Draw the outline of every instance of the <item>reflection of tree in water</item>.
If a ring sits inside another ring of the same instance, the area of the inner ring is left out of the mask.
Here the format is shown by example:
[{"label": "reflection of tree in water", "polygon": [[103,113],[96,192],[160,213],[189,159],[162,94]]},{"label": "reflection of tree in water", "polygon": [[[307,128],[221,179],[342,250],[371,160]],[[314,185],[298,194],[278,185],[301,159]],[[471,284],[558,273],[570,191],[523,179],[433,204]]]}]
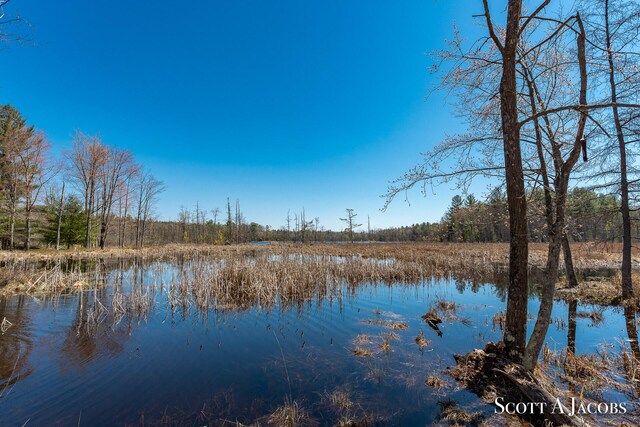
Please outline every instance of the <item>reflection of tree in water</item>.
[{"label": "reflection of tree in water", "polygon": [[502,280],[502,275],[497,275],[489,277],[464,277],[457,275],[453,277],[457,291],[462,294],[469,290],[474,293],[478,293],[482,288],[488,285],[491,286],[492,291],[496,297],[503,301],[506,299],[507,293],[507,288],[508,280]]},{"label": "reflection of tree in water", "polygon": [[27,316],[29,309],[25,307],[26,299],[25,295],[9,298],[0,298],[0,319],[6,318],[13,324],[0,338],[0,397],[4,397],[15,383],[29,376],[33,370],[29,363],[29,358],[32,352],[33,346],[29,332],[30,330],[31,319]]},{"label": "reflection of tree in water", "polygon": [[58,356],[62,366],[74,366],[81,365],[102,355],[114,356],[120,354],[124,348],[124,341],[128,339],[132,326],[130,319],[125,319],[120,322],[116,322],[110,309],[109,292],[107,288],[100,288],[90,292],[78,294],[74,320],[66,331],[62,349]]},{"label": "reflection of tree in water", "polygon": [[575,298],[569,302],[568,307],[568,321],[567,344],[567,351],[575,355],[576,341],[576,332],[577,328],[576,319],[578,302]]},{"label": "reflection of tree in water", "polygon": [[636,314],[636,309],[632,304],[628,303],[624,305],[624,310],[625,320],[629,343],[630,352],[625,352],[624,359],[624,366],[629,382],[636,384],[637,392],[640,395],[640,386],[638,383],[638,375],[640,372],[640,346],[638,340],[638,336]]}]

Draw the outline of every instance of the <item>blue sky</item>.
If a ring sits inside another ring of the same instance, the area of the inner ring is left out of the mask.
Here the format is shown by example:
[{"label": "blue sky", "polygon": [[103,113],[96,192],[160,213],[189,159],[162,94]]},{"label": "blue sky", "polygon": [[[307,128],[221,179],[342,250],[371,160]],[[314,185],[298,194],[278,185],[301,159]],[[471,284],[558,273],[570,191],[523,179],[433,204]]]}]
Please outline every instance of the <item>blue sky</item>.
[{"label": "blue sky", "polygon": [[20,109],[30,122],[45,131],[58,151],[68,146],[75,128],[88,133],[100,132],[106,143],[129,149],[167,186],[156,211],[161,219],[175,219],[181,205],[194,210],[197,200],[204,209],[223,208],[227,197],[239,200],[247,220],[282,227],[288,209],[295,213],[304,207],[308,218],[319,217],[321,226],[337,229],[346,207],[355,209],[363,223],[370,214],[372,227],[381,227],[439,220],[454,193],[445,185],[426,199],[417,191],[410,193],[411,206],[399,199],[384,213],[379,211],[388,181],[398,176],[419,160],[419,154],[440,141],[445,133],[461,130],[440,95],[424,99],[434,79],[428,72],[429,58],[424,54],[444,46],[444,40],[452,37],[454,21],[470,39],[482,30],[470,15],[480,12],[481,2],[471,0],[365,1],[324,0],[136,1],[121,3],[103,0],[54,2],[38,0],[13,0],[10,7],[30,22],[31,43],[0,49],[0,103],[11,103]]}]

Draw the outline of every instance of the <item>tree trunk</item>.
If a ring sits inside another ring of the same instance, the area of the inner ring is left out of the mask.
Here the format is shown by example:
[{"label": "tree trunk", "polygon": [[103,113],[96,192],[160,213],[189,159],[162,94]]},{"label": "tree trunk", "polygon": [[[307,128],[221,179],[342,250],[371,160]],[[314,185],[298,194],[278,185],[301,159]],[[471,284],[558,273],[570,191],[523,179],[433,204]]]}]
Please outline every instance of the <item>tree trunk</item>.
[{"label": "tree trunk", "polygon": [[[528,370],[533,371],[537,363],[539,353],[544,343],[550,322],[553,306],[553,299],[558,275],[561,246],[562,233],[560,230],[564,225],[563,219],[556,221],[552,231],[549,236],[549,242],[547,260],[537,319],[532,333],[526,348],[523,364]],[[558,200],[557,204],[562,203]]]},{"label": "tree trunk", "polygon": [[516,65],[516,54],[518,46],[522,0],[509,0],[508,4],[506,38],[502,54],[503,60],[503,70],[500,86],[501,115],[505,161],[505,171],[510,231],[509,266],[509,282],[505,325],[504,340],[508,354],[516,362],[521,362],[525,352],[526,337],[528,288],[527,267],[528,260],[527,209],[520,142],[520,132],[518,124]]},{"label": "tree trunk", "polygon": [[577,305],[577,301],[578,300],[574,299],[569,302],[568,309],[567,349],[567,350],[575,355],[577,321],[576,323]]},{"label": "tree trunk", "polygon": [[15,247],[15,227],[16,213],[15,200],[10,200],[9,224],[10,232],[10,238],[9,249],[14,251]]},{"label": "tree trunk", "polygon": [[631,271],[631,253],[632,249],[631,232],[631,223],[629,203],[629,187],[627,173],[627,161],[625,140],[619,114],[619,110],[617,104],[617,88],[616,84],[613,58],[609,20],[609,0],[605,0],[605,25],[607,56],[609,68],[609,79],[613,114],[620,155],[620,178],[621,208],[623,232],[623,254],[621,270],[622,279],[621,283],[623,300],[630,299],[633,295],[633,291]]},{"label": "tree trunk", "polygon": [[566,232],[564,232],[562,237],[562,241],[563,255],[565,267],[565,272],[568,283],[569,288],[574,288],[578,286],[577,276],[576,276],[572,259],[572,254],[569,241]]},{"label": "tree trunk", "polygon": [[626,327],[631,351],[634,358],[640,363],[640,345],[638,341],[638,333],[636,323],[636,311],[632,304],[624,304],[624,311]]},{"label": "tree trunk", "polygon": [[107,225],[106,220],[103,220],[101,223],[100,235],[99,240],[99,247],[102,249],[106,248],[105,247],[106,239]]},{"label": "tree trunk", "polygon": [[[564,163],[559,147],[552,144],[552,151],[557,170],[554,182],[555,192],[555,207],[556,211],[554,224],[550,230],[548,255],[545,276],[538,315],[534,328],[526,348],[523,363],[528,370],[533,371],[537,363],[538,357],[546,336],[551,319],[555,289],[558,275],[559,257],[564,233],[566,200],[567,195],[569,178],[572,170],[579,158],[581,150],[581,142],[586,124],[587,114],[586,110],[580,110],[580,117],[578,121],[576,134],[572,149],[568,158]],[[586,37],[582,21],[579,14],[576,14],[576,21],[580,30],[577,39],[577,53],[580,72],[580,105],[587,105]]]},{"label": "tree trunk", "polygon": [[85,242],[85,247],[88,248],[91,246],[91,231],[92,223],[91,219],[92,215],[93,205],[94,204],[93,199],[95,190],[94,189],[94,185],[93,182],[90,186],[88,198],[86,205],[86,219]]},{"label": "tree trunk", "polygon": [[25,229],[26,227],[25,234],[26,234],[25,239],[25,250],[28,251],[31,249],[31,212],[32,208],[30,200],[27,200],[26,205],[27,205],[25,209]]},{"label": "tree trunk", "polygon": [[60,204],[59,205],[57,219],[56,242],[56,250],[60,250],[61,230],[62,218],[64,206],[64,200],[65,184],[63,181],[61,192]]}]

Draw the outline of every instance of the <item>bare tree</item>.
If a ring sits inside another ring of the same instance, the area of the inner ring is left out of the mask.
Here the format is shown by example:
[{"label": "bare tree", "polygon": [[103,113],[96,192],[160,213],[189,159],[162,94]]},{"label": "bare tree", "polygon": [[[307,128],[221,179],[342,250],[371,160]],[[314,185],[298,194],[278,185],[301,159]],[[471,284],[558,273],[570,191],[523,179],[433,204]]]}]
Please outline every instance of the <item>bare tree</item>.
[{"label": "bare tree", "polygon": [[123,247],[126,245],[126,227],[129,220],[130,210],[136,197],[135,181],[139,178],[140,167],[136,162],[132,161],[127,164],[122,182],[117,191],[116,201],[118,208],[118,246]]},{"label": "bare tree", "polygon": [[[437,52],[435,69],[446,63],[453,64],[444,74],[441,87],[456,95],[458,110],[469,122],[470,133],[450,136],[426,155],[421,164],[390,185],[387,195],[387,204],[398,194],[419,183],[426,184],[460,178],[459,185],[465,189],[472,178],[479,175],[503,178],[506,184],[510,235],[509,281],[504,339],[507,352],[515,362],[525,362],[529,370],[535,366],[541,340],[546,334],[557,279],[558,261],[564,234],[566,195],[570,175],[579,157],[586,123],[593,111],[612,106],[606,103],[587,104],[587,77],[585,53],[585,31],[578,13],[563,20],[540,16],[550,1],[545,0],[531,13],[524,15],[521,0],[508,0],[506,27],[494,27],[487,0],[483,0],[484,14],[478,15],[484,19],[488,35],[466,49],[457,32],[447,51]],[[543,185],[547,218],[547,234],[550,240],[546,272],[548,278],[544,287],[541,307],[532,338],[527,346],[526,337],[528,286],[527,270],[528,248],[526,180],[533,186]],[[551,46],[556,54],[571,45],[576,45],[576,60],[569,60],[574,67],[571,71],[558,73],[559,62],[553,63],[551,56],[543,54]],[[549,122],[565,120],[570,112],[568,123],[562,135],[554,135]],[[554,88],[567,83],[571,90],[559,99]],[[553,175],[543,170],[548,162],[553,166]],[[575,81],[564,82],[564,77],[573,75]],[[442,165],[452,165],[450,170],[442,169]],[[549,82],[544,87],[537,80]]]},{"label": "bare tree", "polygon": [[92,242],[92,219],[96,209],[96,194],[98,185],[101,179],[105,164],[108,157],[108,150],[103,144],[99,135],[87,135],[77,130],[73,137],[72,149],[65,154],[68,162],[68,174],[74,184],[77,186],[83,197],[86,218],[85,239],[85,247],[90,247]]},{"label": "bare tree", "polygon": [[32,214],[34,206],[38,202],[40,194],[49,180],[57,173],[57,169],[48,157],[48,152],[50,145],[42,132],[30,132],[30,134],[23,142],[24,144],[17,154],[18,158],[19,179],[22,184],[22,189],[24,197],[25,231],[25,249],[30,251],[32,238]]},{"label": "bare tree", "polygon": [[226,241],[228,244],[232,243],[233,239],[233,229],[234,225],[233,223],[231,206],[229,197],[227,197],[227,212],[226,233]]},{"label": "bare tree", "polygon": [[[595,78],[601,89],[596,95],[602,97],[600,103],[611,105],[602,119],[602,123],[615,137],[611,138],[604,132],[602,155],[610,158],[611,162],[599,162],[600,170],[595,173],[595,185],[604,187],[619,192],[622,224],[622,245],[621,286],[623,299],[629,299],[633,294],[632,277],[631,273],[632,225],[630,202],[633,184],[640,182],[629,175],[637,173],[633,158],[638,156],[637,144],[640,133],[640,113],[634,109],[628,109],[627,105],[640,102],[640,67],[639,52],[640,44],[637,35],[640,30],[640,4],[634,1],[620,0],[591,0],[584,5],[588,15],[587,22],[590,54]],[[603,179],[609,183],[603,186]]]},{"label": "bare tree", "polygon": [[101,164],[102,169],[98,175],[98,185],[100,189],[99,205],[98,210],[100,223],[99,244],[100,249],[104,249],[106,242],[107,235],[111,223],[113,206],[117,196],[120,196],[121,191],[124,186],[130,168],[133,163],[133,154],[127,150],[121,150],[115,147],[104,147],[104,154],[107,156]]},{"label": "bare tree", "polygon": [[18,15],[10,14],[7,5],[13,0],[0,0],[0,43],[7,43],[25,40],[26,36],[20,33],[21,27],[28,26],[28,23],[23,18]]},{"label": "bare tree", "polygon": [[9,226],[9,250],[15,249],[15,231],[18,205],[24,192],[24,186],[21,180],[20,156],[24,147],[33,134],[33,129],[26,126],[26,122],[22,118],[18,111],[9,106],[5,106],[8,108],[3,107],[2,114],[3,112],[1,134],[2,166],[1,170],[2,188],[6,195]]},{"label": "bare tree", "polygon": [[57,202],[56,217],[56,242],[55,244],[56,250],[60,250],[61,229],[62,223],[62,219],[64,210],[65,192],[65,183],[63,179],[60,195],[59,201]]},{"label": "bare tree", "polygon": [[358,215],[354,211],[354,209],[348,208],[346,209],[347,217],[345,218],[340,218],[340,220],[346,223],[346,232],[348,233],[349,239],[352,243],[354,242],[353,235],[354,230],[362,225],[355,223],[355,217]]},{"label": "bare tree", "polygon": [[164,184],[158,180],[148,171],[142,170],[138,181],[138,201],[136,209],[136,246],[140,247],[144,246],[144,240],[146,232],[146,228],[154,207],[159,195],[165,190]]},{"label": "bare tree", "polygon": [[211,243],[216,243],[218,239],[218,224],[217,220],[219,215],[220,215],[220,209],[216,207],[216,208],[212,209],[211,212],[213,217],[212,232],[212,238]]},{"label": "bare tree", "polygon": [[239,199],[236,199],[235,216],[235,237],[236,245],[243,241],[244,237],[243,238],[242,225],[244,224],[245,220],[240,209]]},{"label": "bare tree", "polygon": [[286,233],[287,231],[286,237],[287,241],[290,237],[291,225],[291,221],[290,210],[287,211],[286,224]]},{"label": "bare tree", "polygon": [[178,221],[180,225],[181,229],[181,239],[182,243],[186,243],[190,241],[189,228],[191,221],[191,212],[183,206],[181,206],[180,211],[178,215]]},{"label": "bare tree", "polygon": [[[556,37],[548,42],[545,51],[538,54],[535,60],[543,66],[538,68],[527,55],[522,54],[520,60],[521,74],[528,91],[530,102],[529,124],[533,124],[533,132],[540,166],[539,173],[542,180],[545,199],[545,215],[547,226],[548,250],[545,274],[540,306],[534,329],[525,350],[524,365],[532,371],[535,366],[550,324],[556,282],[558,277],[559,259],[563,244],[566,240],[565,228],[566,204],[570,176],[583,150],[583,141],[588,115],[586,109],[581,109],[577,117],[561,117],[559,126],[553,126],[552,122],[557,116],[539,115],[539,111],[546,111],[552,108],[543,97],[538,81],[550,83],[546,89],[547,99],[557,103],[567,103],[567,96],[563,96],[559,88],[572,87],[573,85],[557,85],[555,81],[560,80],[570,83],[571,70],[567,70],[570,60],[564,56],[562,50],[566,50],[566,44],[560,41],[561,32],[557,32]],[[566,27],[577,34],[577,54],[579,83],[578,105],[587,106],[587,88],[586,35],[580,14],[576,14],[564,22]],[[545,157],[545,153],[550,153],[550,162],[554,168],[554,177],[551,185]],[[564,129],[567,124],[576,131],[574,135]],[[545,70],[549,70],[553,73],[545,79]],[[525,54],[528,50],[526,45],[522,49]],[[566,135],[567,141],[558,141]]]}]

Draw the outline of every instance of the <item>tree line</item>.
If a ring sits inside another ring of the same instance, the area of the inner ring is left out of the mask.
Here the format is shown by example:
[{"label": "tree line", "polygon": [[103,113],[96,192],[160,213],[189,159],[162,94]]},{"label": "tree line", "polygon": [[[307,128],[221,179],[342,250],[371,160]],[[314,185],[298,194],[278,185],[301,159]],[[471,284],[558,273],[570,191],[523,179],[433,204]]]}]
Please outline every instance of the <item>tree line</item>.
[{"label": "tree line", "polygon": [[[198,202],[192,209],[181,207],[175,221],[159,221],[153,215],[155,204],[165,186],[137,162],[130,151],[106,145],[99,135],[88,135],[80,131],[73,133],[71,147],[56,159],[51,153],[51,146],[45,134],[26,121],[18,110],[10,105],[0,106],[0,149],[2,153],[0,183],[0,241],[3,249],[29,249],[33,247],[69,248],[75,246],[93,247],[158,245],[176,243],[230,244],[258,241],[323,242],[357,241],[506,242],[510,239],[506,193],[500,188],[493,188],[483,200],[479,200],[472,194],[455,196],[441,221],[404,227],[372,228],[368,219],[366,228],[356,221],[358,214],[351,208],[345,208],[344,229],[330,230],[321,225],[320,217],[310,217],[304,208],[297,212],[288,211],[282,226],[278,228],[247,221],[238,199],[233,202],[227,197],[225,208],[206,209]],[[619,198],[610,194],[599,193],[592,189],[575,188],[568,192],[566,230],[571,241],[622,241],[622,218]],[[530,241],[546,242],[544,190],[533,187],[528,193],[528,231]]]},{"label": "tree line", "polygon": [[99,135],[89,135],[77,130],[73,135],[71,148],[63,151],[59,158],[53,156],[50,143],[44,133],[29,123],[16,108],[10,105],[1,105],[0,111],[0,243],[3,249],[30,249],[34,246],[69,247],[78,245],[103,248],[108,244],[120,246],[143,246],[148,235],[148,226],[159,195],[165,186],[137,161],[130,151],[105,144]]}]

